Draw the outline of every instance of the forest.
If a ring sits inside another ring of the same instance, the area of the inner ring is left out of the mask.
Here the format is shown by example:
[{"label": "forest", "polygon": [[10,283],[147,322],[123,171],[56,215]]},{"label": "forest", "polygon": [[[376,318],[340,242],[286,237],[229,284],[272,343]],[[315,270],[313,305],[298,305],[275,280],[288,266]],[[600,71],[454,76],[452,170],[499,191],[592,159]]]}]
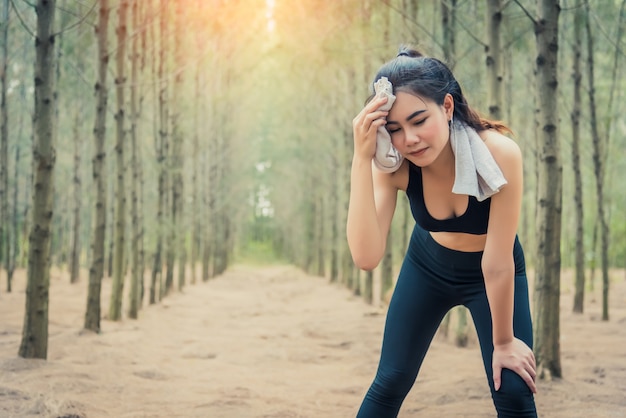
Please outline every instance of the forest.
[{"label": "forest", "polygon": [[[383,262],[371,273],[355,268],[346,241],[346,221],[353,141],[351,121],[371,94],[375,70],[406,44],[445,61],[452,68],[474,108],[509,125],[524,157],[524,197],[518,235],[525,248],[527,266],[534,272],[533,305],[536,327],[536,353],[541,378],[561,377],[559,314],[563,270],[573,271],[572,311],[583,314],[590,292],[600,292],[601,320],[612,321],[611,286],[626,279],[626,196],[618,177],[626,169],[623,68],[626,0],[131,0],[0,0],[0,298],[15,291],[14,276],[21,271],[27,276],[19,357],[45,359],[48,354],[48,317],[51,271],[65,271],[69,282],[86,290],[81,329],[101,333],[101,320],[124,321],[140,318],[143,310],[202,282],[210,281],[242,263],[292,265],[309,275],[323,277],[356,295],[366,304],[380,306],[392,290],[413,224],[407,200],[400,196]],[[462,345],[467,328],[465,310],[455,308],[443,326],[457,326],[457,343]],[[103,281],[110,281],[110,296],[102,297]]]}]

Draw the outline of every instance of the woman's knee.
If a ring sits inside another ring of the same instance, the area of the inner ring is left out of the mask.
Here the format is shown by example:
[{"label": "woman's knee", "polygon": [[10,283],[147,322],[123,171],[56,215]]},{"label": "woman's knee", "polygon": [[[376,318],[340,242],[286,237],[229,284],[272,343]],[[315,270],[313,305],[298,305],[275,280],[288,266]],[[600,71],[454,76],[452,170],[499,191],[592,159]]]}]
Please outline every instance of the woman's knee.
[{"label": "woman's knee", "polygon": [[408,393],[412,387],[416,378],[416,374],[405,370],[397,369],[379,369],[377,373],[371,388],[372,394],[377,397],[387,399],[397,399],[402,400]]},{"label": "woman's knee", "polygon": [[536,418],[537,416],[533,393],[523,379],[513,371],[506,369],[502,370],[502,384],[498,391],[492,391],[493,400],[497,410],[499,418]]}]

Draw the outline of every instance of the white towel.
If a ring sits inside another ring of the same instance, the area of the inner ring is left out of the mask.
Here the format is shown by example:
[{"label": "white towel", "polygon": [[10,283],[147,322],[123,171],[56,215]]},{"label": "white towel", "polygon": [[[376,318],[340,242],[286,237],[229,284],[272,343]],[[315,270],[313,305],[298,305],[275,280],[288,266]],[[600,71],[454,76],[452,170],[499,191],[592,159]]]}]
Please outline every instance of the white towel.
[{"label": "white towel", "polygon": [[499,191],[507,182],[500,168],[482,139],[474,129],[461,122],[453,121],[450,139],[453,152],[455,156],[455,180],[452,192],[456,194],[464,194],[475,196],[478,201],[483,201]]},{"label": "white towel", "polygon": [[[376,151],[373,160],[376,167],[383,172],[394,172],[399,168],[402,162],[403,158],[397,150],[393,147],[390,136],[385,127],[385,126],[378,127],[376,142]],[[385,76],[375,82],[374,88],[376,97],[387,97],[387,102],[378,109],[388,111],[392,106],[396,99],[393,93],[392,85]]]}]

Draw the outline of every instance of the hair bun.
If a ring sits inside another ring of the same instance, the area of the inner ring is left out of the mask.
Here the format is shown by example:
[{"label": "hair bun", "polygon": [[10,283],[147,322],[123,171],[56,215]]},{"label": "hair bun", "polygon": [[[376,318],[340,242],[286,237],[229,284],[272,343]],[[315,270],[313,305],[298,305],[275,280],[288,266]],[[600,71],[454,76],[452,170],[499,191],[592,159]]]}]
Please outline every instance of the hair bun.
[{"label": "hair bun", "polygon": [[404,56],[412,58],[422,57],[424,55],[423,54],[416,50],[406,45],[402,45],[399,49],[399,51],[397,55],[397,57]]}]

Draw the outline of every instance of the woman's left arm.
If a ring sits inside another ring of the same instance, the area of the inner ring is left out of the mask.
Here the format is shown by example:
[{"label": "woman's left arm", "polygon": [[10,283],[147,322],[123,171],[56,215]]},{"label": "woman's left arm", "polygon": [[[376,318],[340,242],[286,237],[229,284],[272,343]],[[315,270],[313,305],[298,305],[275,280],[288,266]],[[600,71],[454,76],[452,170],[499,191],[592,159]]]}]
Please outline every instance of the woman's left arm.
[{"label": "woman's left arm", "polygon": [[495,389],[499,390],[502,367],[513,370],[524,379],[532,391],[536,392],[535,381],[535,360],[531,349],[522,341],[514,337],[513,330],[514,282],[515,269],[513,250],[521,208],[521,203],[523,188],[523,172],[521,151],[516,143],[506,136],[493,132],[487,132],[486,143],[507,180],[507,184],[497,193],[491,197],[491,205],[487,236],[482,261],[482,269],[492,317],[494,351],[493,356],[493,374]]}]

